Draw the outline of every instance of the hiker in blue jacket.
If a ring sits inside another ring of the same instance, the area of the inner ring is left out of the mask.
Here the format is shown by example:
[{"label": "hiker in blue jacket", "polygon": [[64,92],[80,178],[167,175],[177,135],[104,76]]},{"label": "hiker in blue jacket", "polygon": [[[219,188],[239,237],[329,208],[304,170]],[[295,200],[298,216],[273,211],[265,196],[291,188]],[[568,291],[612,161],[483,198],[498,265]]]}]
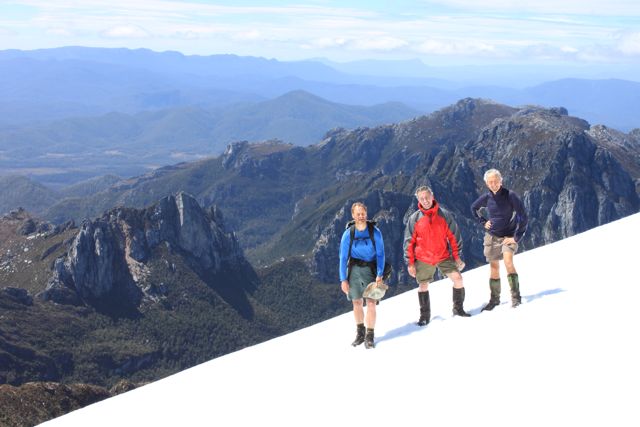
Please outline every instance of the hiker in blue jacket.
[{"label": "hiker in blue jacket", "polygon": [[[503,260],[507,273],[507,277],[511,291],[512,307],[516,307],[521,304],[521,299],[518,274],[513,263],[513,257],[526,230],[528,221],[528,217],[523,204],[518,195],[502,186],[502,174],[496,169],[488,169],[484,175],[484,180],[489,191],[478,198],[471,206],[472,215],[485,228],[484,245],[484,254],[490,265],[490,301],[482,310],[491,310],[500,304],[501,285],[500,280],[499,261]],[[481,208],[486,208],[488,218],[484,217],[481,213]]]},{"label": "hiker in blue jacket", "polygon": [[[342,290],[352,302],[354,315],[357,327],[356,338],[352,344],[354,347],[364,342],[367,349],[374,348],[374,330],[376,319],[376,300],[366,298],[366,319],[364,311],[363,293],[369,283],[376,282],[378,286],[383,285],[383,275],[385,263],[384,244],[382,236],[379,229],[367,221],[367,208],[362,202],[355,202],[351,208],[351,213],[355,223],[351,227],[355,227],[352,241],[350,226],[346,229],[341,238],[339,257],[339,271]],[[375,238],[375,242],[370,239]]]}]

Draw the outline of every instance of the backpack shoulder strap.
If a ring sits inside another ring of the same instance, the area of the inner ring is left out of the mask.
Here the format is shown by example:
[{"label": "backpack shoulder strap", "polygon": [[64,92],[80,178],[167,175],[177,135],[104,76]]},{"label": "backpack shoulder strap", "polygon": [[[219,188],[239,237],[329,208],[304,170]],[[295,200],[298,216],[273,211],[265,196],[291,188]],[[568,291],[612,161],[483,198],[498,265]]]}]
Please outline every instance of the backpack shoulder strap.
[{"label": "backpack shoulder strap", "polygon": [[347,259],[350,260],[351,258],[351,251],[355,235],[355,224],[348,224],[348,227],[350,231],[350,235],[349,248],[348,255]]},{"label": "backpack shoulder strap", "polygon": [[368,221],[367,224],[368,228],[369,236],[374,248],[374,251],[376,251],[376,246],[374,234],[375,234],[374,231],[375,222],[371,221]]}]

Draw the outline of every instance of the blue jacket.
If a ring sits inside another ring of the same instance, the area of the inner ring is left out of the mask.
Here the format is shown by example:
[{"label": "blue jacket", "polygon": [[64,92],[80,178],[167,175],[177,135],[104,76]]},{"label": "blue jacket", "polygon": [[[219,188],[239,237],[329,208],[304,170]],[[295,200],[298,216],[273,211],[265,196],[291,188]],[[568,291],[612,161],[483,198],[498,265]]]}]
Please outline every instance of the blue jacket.
[{"label": "blue jacket", "polygon": [[[488,232],[497,237],[513,237],[517,242],[521,240],[527,228],[528,218],[521,200],[515,193],[503,187],[495,194],[490,191],[480,196],[471,206],[471,210],[473,217],[483,226],[489,219],[492,224]],[[480,212],[482,207],[486,207],[488,214],[488,218],[485,218]]]},{"label": "blue jacket", "polygon": [[[383,276],[385,261],[384,244],[382,235],[378,228],[374,226],[374,236],[376,244],[375,250],[370,238],[368,228],[360,232],[356,227],[353,243],[351,249],[351,257],[369,262],[377,259],[377,276]],[[341,239],[339,257],[340,261],[339,266],[340,281],[347,280],[347,264],[349,256],[350,232],[348,227],[343,234]]]}]

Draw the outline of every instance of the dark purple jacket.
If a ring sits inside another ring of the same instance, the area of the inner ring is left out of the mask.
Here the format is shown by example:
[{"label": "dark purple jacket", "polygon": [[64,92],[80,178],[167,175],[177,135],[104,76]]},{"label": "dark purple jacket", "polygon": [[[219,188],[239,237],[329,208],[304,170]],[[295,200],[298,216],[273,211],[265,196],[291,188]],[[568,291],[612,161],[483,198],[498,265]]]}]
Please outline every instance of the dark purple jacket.
[{"label": "dark purple jacket", "polygon": [[[479,223],[483,225],[490,219],[492,225],[488,232],[497,237],[514,237],[517,243],[523,236],[526,230],[528,219],[523,203],[515,193],[503,187],[495,194],[490,191],[480,196],[471,206],[472,215]],[[488,218],[485,218],[479,211],[485,206],[488,213]]]}]

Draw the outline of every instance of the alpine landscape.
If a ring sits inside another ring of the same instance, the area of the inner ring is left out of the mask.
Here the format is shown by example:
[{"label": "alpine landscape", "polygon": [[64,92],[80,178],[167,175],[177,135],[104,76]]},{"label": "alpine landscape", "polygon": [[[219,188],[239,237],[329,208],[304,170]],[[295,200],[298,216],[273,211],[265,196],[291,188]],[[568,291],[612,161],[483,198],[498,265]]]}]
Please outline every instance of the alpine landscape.
[{"label": "alpine landscape", "polygon": [[436,68],[417,60],[333,61],[325,59],[269,60],[258,54],[183,54],[176,51],[130,47],[66,47],[0,49],[0,308],[0,426],[32,426],[167,377],[200,364],[348,313],[353,309],[338,285],[338,248],[354,202],[362,201],[383,235],[386,258],[393,268],[385,299],[416,289],[415,280],[408,275],[402,251],[405,221],[416,208],[415,188],[429,184],[438,202],[452,213],[460,229],[466,270],[484,266],[483,229],[473,219],[469,207],[486,189],[482,174],[492,167],[502,171],[504,186],[520,194],[530,220],[519,254],[550,244],[640,212],[640,76],[624,74],[602,78],[592,75],[525,76],[519,86],[506,79],[514,67],[487,78],[486,65],[466,67]]}]

